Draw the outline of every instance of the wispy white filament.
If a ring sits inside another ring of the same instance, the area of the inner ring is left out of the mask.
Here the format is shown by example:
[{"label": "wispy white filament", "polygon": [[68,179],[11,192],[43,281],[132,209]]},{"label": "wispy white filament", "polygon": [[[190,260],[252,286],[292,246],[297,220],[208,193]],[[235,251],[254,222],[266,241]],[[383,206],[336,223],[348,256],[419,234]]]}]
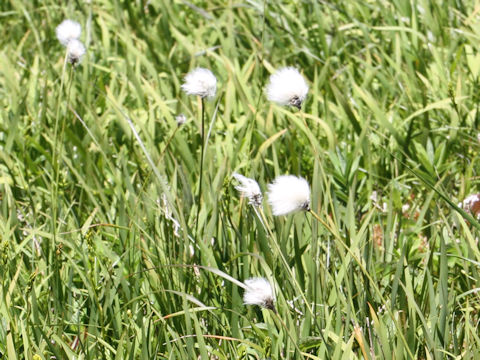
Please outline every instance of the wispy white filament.
[{"label": "wispy white filament", "polygon": [[270,76],[270,80],[267,86],[267,98],[271,101],[275,102],[281,105],[287,105],[294,106],[300,109],[302,104],[306,97],[309,89],[307,84],[304,78],[296,68],[290,67],[286,67],[280,69]]},{"label": "wispy white filament", "polygon": [[85,47],[81,41],[75,39],[68,41],[67,48],[67,56],[68,60],[71,64],[75,64],[80,63],[82,58],[85,53]]},{"label": "wispy white filament", "polygon": [[275,296],[273,292],[272,288],[268,280],[264,278],[260,277],[256,277],[245,280],[246,289],[244,294],[243,299],[245,305],[257,305],[271,310],[275,310],[274,301],[275,303]]},{"label": "wispy white filament", "polygon": [[189,95],[197,95],[203,98],[214,98],[216,91],[217,80],[213,73],[209,70],[204,68],[197,68],[189,72],[185,77],[185,81],[181,88]]},{"label": "wispy white filament", "polygon": [[57,26],[56,30],[56,34],[57,38],[62,45],[67,46],[71,40],[78,40],[81,35],[81,26],[78,22],[71,20],[67,19]]},{"label": "wispy white filament", "polygon": [[301,210],[308,211],[310,210],[310,190],[308,182],[305,179],[291,175],[284,175],[276,178],[273,183],[268,185],[268,202],[272,207],[272,211],[275,216],[284,215]]},{"label": "wispy white filament", "polygon": [[243,196],[249,199],[249,204],[253,205],[253,206],[257,207],[261,206],[262,200],[263,198],[262,193],[258,184],[255,180],[246,177],[237,173],[233,173],[233,177],[241,183],[234,188],[239,191]]}]

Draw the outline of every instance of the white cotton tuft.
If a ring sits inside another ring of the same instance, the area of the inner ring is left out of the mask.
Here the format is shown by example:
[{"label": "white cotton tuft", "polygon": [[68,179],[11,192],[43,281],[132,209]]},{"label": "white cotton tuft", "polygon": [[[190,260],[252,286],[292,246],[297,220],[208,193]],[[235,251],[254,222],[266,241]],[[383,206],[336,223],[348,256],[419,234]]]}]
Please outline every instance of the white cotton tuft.
[{"label": "white cotton tuft", "polygon": [[178,115],[175,118],[178,126],[180,126],[184,125],[187,121],[186,115],[182,113]]},{"label": "white cotton tuft", "polygon": [[214,74],[210,70],[203,68],[197,68],[189,72],[185,77],[185,82],[181,85],[182,90],[186,92],[187,95],[197,95],[203,98],[207,97],[212,99],[215,95],[216,91],[217,80]]},{"label": "white cotton tuft", "polygon": [[85,47],[81,41],[77,40],[73,39],[75,40],[70,40],[67,45],[67,56],[68,62],[69,62],[73,65],[80,63],[82,58],[86,51]]},{"label": "white cotton tuft", "polygon": [[272,288],[268,280],[264,278],[260,277],[256,277],[245,280],[246,289],[244,294],[243,299],[245,305],[256,305],[275,311],[275,305],[274,307],[275,297]]},{"label": "white cotton tuft", "polygon": [[278,70],[270,76],[270,80],[267,86],[267,98],[272,101],[281,105],[287,105],[294,106],[300,109],[303,102],[307,95],[309,88],[304,78],[296,68],[290,67],[286,67]]},{"label": "white cotton tuft", "polygon": [[82,29],[80,24],[75,21],[67,19],[57,26],[56,31],[56,36],[59,41],[63,46],[67,46],[71,40],[77,40],[80,38]]},{"label": "white cotton tuft", "polygon": [[480,194],[472,194],[467,197],[460,203],[457,205],[467,212],[471,214],[475,218],[480,220]]},{"label": "white cotton tuft", "polygon": [[301,210],[308,211],[310,210],[310,190],[308,182],[305,179],[291,175],[284,175],[276,178],[273,183],[268,185],[268,202],[272,207],[272,211],[275,216],[284,215]]},{"label": "white cotton tuft", "polygon": [[233,177],[241,183],[234,188],[239,191],[241,195],[249,199],[249,204],[254,205],[252,206],[258,207],[262,205],[263,196],[258,183],[254,180],[237,173],[233,173]]}]

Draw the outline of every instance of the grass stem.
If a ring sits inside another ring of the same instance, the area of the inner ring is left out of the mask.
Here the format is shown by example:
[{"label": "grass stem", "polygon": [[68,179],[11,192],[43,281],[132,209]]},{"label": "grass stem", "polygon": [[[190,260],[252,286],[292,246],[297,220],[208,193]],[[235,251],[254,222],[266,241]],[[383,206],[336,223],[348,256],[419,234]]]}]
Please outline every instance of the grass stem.
[{"label": "grass stem", "polygon": [[199,174],[199,181],[197,197],[196,206],[197,204],[197,209],[195,225],[195,235],[199,241],[199,235],[198,231],[200,211],[201,207],[201,198],[202,192],[203,174],[204,155],[205,145],[205,102],[202,96],[201,101],[201,147],[200,163]]}]

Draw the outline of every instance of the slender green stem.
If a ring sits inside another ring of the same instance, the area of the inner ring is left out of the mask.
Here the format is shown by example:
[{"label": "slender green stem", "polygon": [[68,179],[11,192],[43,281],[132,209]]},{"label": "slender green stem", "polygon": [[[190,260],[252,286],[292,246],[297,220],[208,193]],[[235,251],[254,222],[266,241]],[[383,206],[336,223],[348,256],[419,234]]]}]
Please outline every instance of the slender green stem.
[{"label": "slender green stem", "polygon": [[[58,142],[58,132],[60,117],[60,109],[62,102],[58,100],[57,104],[55,120],[54,134],[52,150],[52,156],[53,176],[55,180],[52,183],[51,201],[52,211],[52,223],[53,241],[52,243],[54,250],[56,246],[56,230],[57,208],[58,186],[58,181],[57,183],[59,169],[58,160],[58,154],[57,150]],[[59,99],[61,99],[63,92],[67,62],[68,58],[67,52],[65,55],[61,78],[60,82]]]},{"label": "slender green stem", "polygon": [[[59,136],[59,146],[56,159],[55,165],[56,169],[55,174],[55,184],[57,184],[57,198],[58,196],[58,186],[60,175],[60,164],[62,156],[63,145],[63,141],[64,137],[66,121],[65,120],[69,105],[70,101],[70,97],[73,80],[74,69],[73,65],[70,70],[70,81],[68,85],[66,103],[65,112],[65,116],[63,116],[61,123],[61,128]],[[55,228],[56,230],[56,225]]]},{"label": "slender green stem", "polygon": [[262,225],[265,232],[268,233],[268,231],[265,223],[259,212],[259,208],[257,206],[253,206],[253,209],[257,217]]},{"label": "slender green stem", "polygon": [[201,208],[200,204],[202,188],[203,178],[203,165],[204,161],[205,141],[205,136],[204,132],[205,122],[205,106],[204,99],[202,96],[201,101],[201,105],[202,109],[201,114],[201,150],[200,165],[199,182],[197,198],[197,212],[196,217],[195,234],[198,239],[198,229],[200,209]]},{"label": "slender green stem", "polygon": [[166,142],[166,143],[163,150],[162,151],[159,156],[159,160],[160,162],[163,158],[171,142],[174,138],[179,128],[178,125],[174,130],[173,132]]},{"label": "slender green stem", "polygon": [[320,222],[325,228],[335,236],[339,235],[321,218],[320,217],[317,213],[312,210],[309,210],[309,213],[313,215],[311,216],[314,216],[316,220]]},{"label": "slender green stem", "polygon": [[314,235],[313,228],[313,223],[312,221],[312,250],[311,254],[313,255],[312,258],[314,265],[312,283],[313,281],[313,300],[312,304],[313,312],[316,313],[317,307],[317,302],[318,286],[317,288],[318,278],[319,259],[318,252],[318,236],[313,236]]}]

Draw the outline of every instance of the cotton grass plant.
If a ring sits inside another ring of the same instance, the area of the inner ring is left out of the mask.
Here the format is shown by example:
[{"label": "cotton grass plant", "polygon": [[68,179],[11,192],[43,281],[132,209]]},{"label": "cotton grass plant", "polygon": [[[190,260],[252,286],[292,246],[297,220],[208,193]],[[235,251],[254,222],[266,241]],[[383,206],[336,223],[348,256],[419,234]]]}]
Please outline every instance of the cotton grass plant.
[{"label": "cotton grass plant", "polygon": [[273,102],[286,106],[286,105],[293,106],[300,109],[308,93],[308,86],[304,78],[296,68],[292,67],[286,67],[278,70],[270,76],[269,82],[266,89],[268,99]]},{"label": "cotton grass plant", "polygon": [[[69,19],[65,19],[55,28],[55,33],[58,40],[65,48],[65,59],[60,82],[59,97],[65,100],[64,106],[65,114],[61,115],[60,111],[62,103],[58,101],[56,112],[53,149],[52,148],[55,177],[54,185],[58,184],[59,178],[59,160],[62,155],[62,146],[66,123],[65,119],[67,110],[70,103],[70,96],[71,86],[73,82],[73,66],[80,63],[85,53],[85,45],[79,40],[82,32],[81,25],[77,22]],[[72,65],[72,70],[70,73],[70,81],[67,85],[67,93],[63,94],[67,62]],[[55,186],[52,192],[53,211],[56,212],[56,206],[58,190]],[[58,134],[60,124],[61,125],[60,134]],[[60,144],[57,150],[57,143]],[[55,219],[56,215],[51,217]],[[55,230],[54,237],[55,239]]]},{"label": "cotton grass plant", "polygon": [[182,89],[187,95],[198,96],[203,99],[205,98],[212,99],[215,97],[217,84],[217,80],[213,73],[209,69],[201,68],[196,68],[185,76],[184,82],[182,85]]},{"label": "cotton grass plant", "polygon": [[56,28],[55,33],[56,31],[56,36],[59,41],[63,46],[67,47],[69,42],[73,40],[79,40],[81,35],[82,30],[81,26],[78,22],[68,19],[66,19],[59,24]]},{"label": "cotton grass plant", "polygon": [[184,83],[182,85],[182,90],[188,95],[197,96],[201,98],[201,143],[200,166],[199,174],[200,174],[197,198],[197,208],[196,236],[198,236],[198,220],[200,212],[200,202],[202,193],[204,153],[206,144],[205,143],[205,105],[204,98],[212,99],[215,97],[217,84],[217,80],[213,73],[209,69],[201,68],[196,68],[187,74],[184,79]]},{"label": "cotton grass plant", "polygon": [[72,65],[79,64],[86,51],[84,44],[79,40],[81,35],[81,26],[78,22],[68,19],[66,19],[56,27],[56,36],[59,41],[66,49],[66,63],[67,61]]},{"label": "cotton grass plant", "polygon": [[[54,123],[53,139],[51,139],[51,168],[50,181],[48,185],[48,191],[50,195],[50,206],[44,210],[50,213],[51,234],[44,243],[48,270],[51,274],[47,282],[53,294],[58,295],[63,293],[62,285],[61,262],[60,256],[63,243],[61,236],[62,225],[61,216],[62,212],[60,191],[61,175],[64,171],[64,143],[69,111],[68,109],[71,104],[71,92],[74,79],[74,65],[78,64],[85,52],[85,48],[79,39],[81,35],[81,25],[73,20],[65,20],[55,28],[55,34],[61,45],[65,47],[65,54],[59,86],[55,92],[58,98],[56,103]],[[62,321],[63,304],[59,297],[54,296],[49,305],[52,310],[52,321]],[[71,64],[66,91],[64,89],[65,78],[67,77],[67,63]],[[37,263],[37,259],[32,251],[31,263]],[[33,240],[31,249],[38,248],[39,244]],[[59,324],[57,331],[62,331],[63,325]],[[37,254],[43,251],[36,250]]]},{"label": "cotton grass plant", "polygon": [[244,293],[243,298],[244,304],[249,305],[257,305],[276,312],[274,304],[275,300],[275,296],[271,286],[267,279],[258,277],[245,280],[246,289]]},{"label": "cotton grass plant", "polygon": [[248,199],[249,204],[254,207],[258,207],[262,205],[263,195],[261,190],[258,184],[254,179],[248,178],[238,173],[234,173],[233,176],[237,181],[238,179],[239,185],[235,186],[236,190],[244,197]]},{"label": "cotton grass plant", "polygon": [[68,62],[72,65],[75,65],[80,63],[86,51],[85,47],[81,41],[77,40],[72,40],[68,42],[67,47],[67,58]]},{"label": "cotton grass plant", "polygon": [[[476,39],[480,36],[473,3],[461,2],[411,4],[401,1],[390,7],[380,3],[316,2],[250,2],[232,8],[222,3],[156,1],[133,7],[127,2],[76,2],[64,7],[47,0],[40,5],[30,1],[2,2],[0,77],[0,246],[1,296],[0,357],[11,359],[30,358],[243,359],[476,359],[479,350],[478,231],[473,206],[456,206],[479,189],[477,128],[478,78],[479,73]],[[193,64],[208,64],[222,82],[210,127],[204,133],[203,169],[199,172],[200,132],[200,105],[208,111],[208,90],[185,101],[182,85]],[[309,199],[309,212],[298,200],[293,211],[275,215],[267,186],[286,174],[306,179],[302,199]],[[66,15],[84,25],[84,32],[73,29],[73,38],[90,46],[79,65],[70,66],[66,44],[58,43],[55,30]],[[271,103],[266,93],[270,78],[287,64],[294,64],[300,92]],[[265,277],[273,290],[255,298],[257,305],[245,305],[246,280]],[[262,305],[272,294],[276,313]],[[249,195],[262,193],[264,200],[250,203]],[[179,127],[176,117],[183,112],[188,120]],[[300,112],[295,109],[305,93]],[[201,201],[195,200],[201,183]]]},{"label": "cotton grass plant", "polygon": [[268,202],[272,207],[272,211],[275,216],[285,215],[303,210],[304,211],[310,211],[310,188],[308,183],[305,179],[291,175],[284,175],[276,178],[273,183],[268,185]]}]

